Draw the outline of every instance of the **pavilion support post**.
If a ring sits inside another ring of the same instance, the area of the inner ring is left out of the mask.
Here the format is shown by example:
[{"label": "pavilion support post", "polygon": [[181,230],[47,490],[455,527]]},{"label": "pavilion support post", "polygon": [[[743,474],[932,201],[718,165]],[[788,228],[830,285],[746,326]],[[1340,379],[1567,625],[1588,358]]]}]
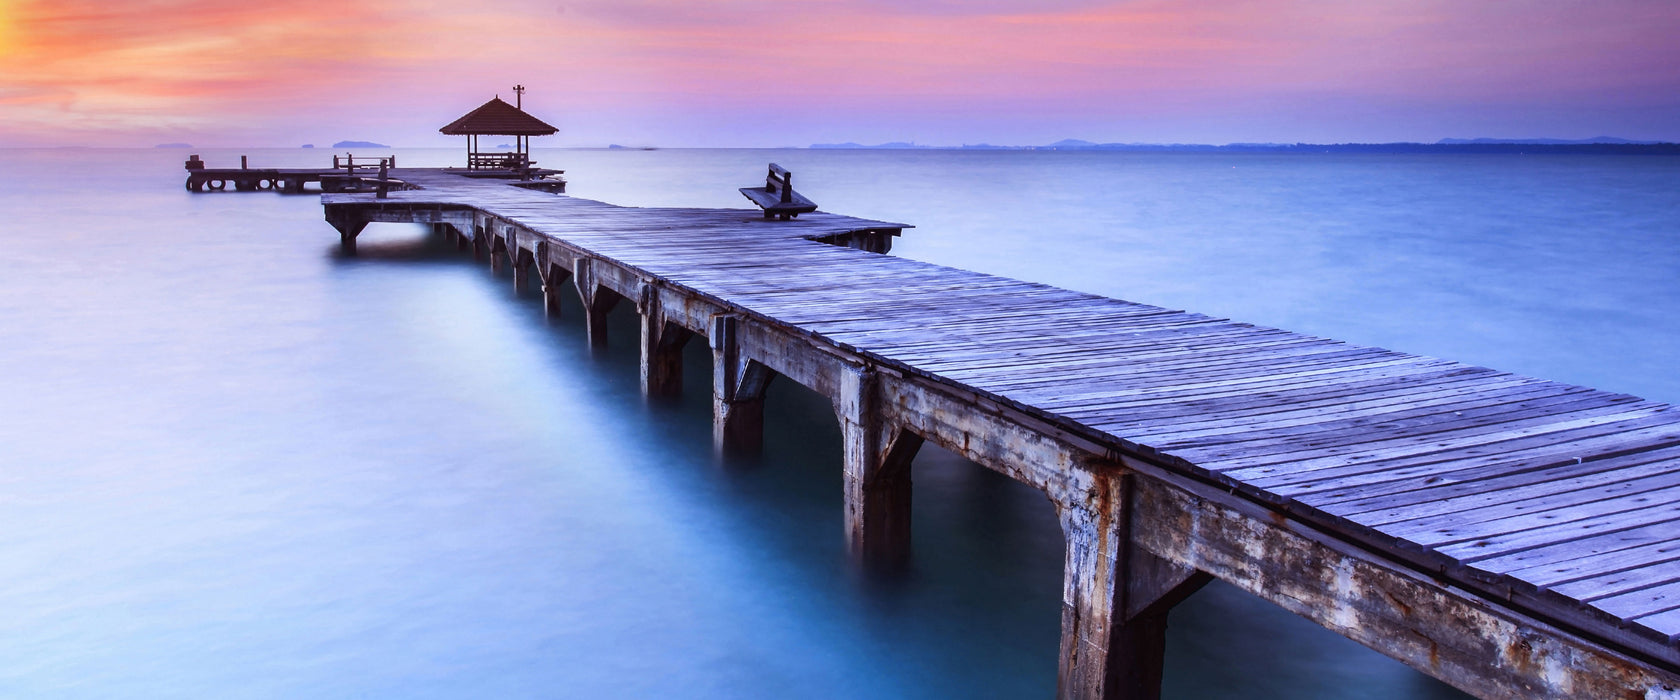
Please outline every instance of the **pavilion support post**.
[{"label": "pavilion support post", "polygon": [[694,334],[686,328],[668,320],[662,310],[657,289],[650,285],[643,287],[643,297],[639,306],[641,325],[641,385],[646,396],[674,397],[681,394],[683,381],[683,349]]},{"label": "pavilion support post", "polygon": [[1087,700],[1156,699],[1160,696],[1168,611],[1211,580],[1207,574],[1173,564],[1134,546],[1130,541],[1132,484],[1135,475],[1114,472],[1095,474],[1092,486],[1076,498],[1057,504],[1066,542],[1062,626],[1058,684],[1058,698]]},{"label": "pavilion support post", "polygon": [[842,431],[846,538],[848,550],[856,562],[867,570],[884,573],[900,572],[908,566],[911,549],[912,462],[924,438],[886,420],[880,398],[878,373],[867,367],[847,367],[842,372],[835,404]]},{"label": "pavilion support post", "polygon": [[741,351],[740,332],[742,324],[737,316],[720,315],[713,317],[707,337],[713,353],[713,385],[714,445],[720,453],[752,454],[762,450],[765,393],[774,374],[768,367],[747,357]]}]

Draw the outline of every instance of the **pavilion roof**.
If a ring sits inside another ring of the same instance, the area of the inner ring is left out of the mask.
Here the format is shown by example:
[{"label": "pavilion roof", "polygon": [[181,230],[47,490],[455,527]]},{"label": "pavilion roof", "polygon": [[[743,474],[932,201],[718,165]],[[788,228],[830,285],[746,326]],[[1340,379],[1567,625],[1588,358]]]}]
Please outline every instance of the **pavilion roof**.
[{"label": "pavilion roof", "polygon": [[555,134],[557,128],[496,97],[439,130],[445,135],[503,135],[526,136]]}]

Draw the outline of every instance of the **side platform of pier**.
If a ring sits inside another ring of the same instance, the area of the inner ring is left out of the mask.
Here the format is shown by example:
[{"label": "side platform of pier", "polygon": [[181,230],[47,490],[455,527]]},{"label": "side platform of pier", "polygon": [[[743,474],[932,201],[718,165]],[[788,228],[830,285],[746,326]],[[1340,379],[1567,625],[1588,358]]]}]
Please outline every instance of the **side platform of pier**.
[{"label": "side platform of pier", "polygon": [[860,565],[892,568],[909,557],[912,457],[928,441],[1043,491],[1057,510],[1066,538],[1059,695],[1071,698],[1157,697],[1168,611],[1212,578],[1219,578],[1479,697],[1680,698],[1680,410],[1636,398],[883,255],[905,225],[815,212],[782,222],[745,210],[625,207],[414,168],[390,174],[421,189],[376,195],[324,194],[325,215],[349,250],[370,222],[425,223],[527,286],[539,284],[554,315],[562,285],[572,285],[583,303],[590,343],[606,344],[606,312],[631,303],[640,316],[641,386],[655,396],[680,390],[683,346],[704,341],[711,350],[715,442],[722,449],[752,449],[763,437],[765,388],[779,376],[831,399],[843,437],[846,538]]}]

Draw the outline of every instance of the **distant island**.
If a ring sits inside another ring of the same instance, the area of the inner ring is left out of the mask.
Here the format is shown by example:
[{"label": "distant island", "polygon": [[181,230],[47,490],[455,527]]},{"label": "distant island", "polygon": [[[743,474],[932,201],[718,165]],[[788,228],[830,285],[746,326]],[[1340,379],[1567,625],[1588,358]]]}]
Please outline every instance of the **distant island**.
[{"label": "distant island", "polygon": [[385,144],[367,141],[340,141],[332,145],[333,148],[392,148]]},{"label": "distant island", "polygon": [[313,144],[304,144],[299,147],[302,148],[311,149],[315,147]]},{"label": "distant island", "polygon": [[192,148],[193,146],[187,143],[176,142],[174,143],[164,143],[155,145],[154,148],[167,149]]},{"label": "distant island", "polygon": [[855,143],[813,144],[808,148],[822,150],[849,149],[1007,150],[1104,151],[1140,152],[1234,152],[1257,153],[1560,153],[1680,155],[1680,144],[1669,142],[1639,141],[1610,137],[1597,137],[1583,140],[1547,139],[1498,139],[1488,138],[1458,139],[1450,138],[1431,143],[1400,142],[1392,143],[1339,143],[1335,144],[1283,143],[1234,143],[1222,145],[1198,144],[1100,143],[1074,139],[1068,139],[1041,146],[1001,146],[982,143],[957,146],[934,146],[903,142],[866,145]]}]

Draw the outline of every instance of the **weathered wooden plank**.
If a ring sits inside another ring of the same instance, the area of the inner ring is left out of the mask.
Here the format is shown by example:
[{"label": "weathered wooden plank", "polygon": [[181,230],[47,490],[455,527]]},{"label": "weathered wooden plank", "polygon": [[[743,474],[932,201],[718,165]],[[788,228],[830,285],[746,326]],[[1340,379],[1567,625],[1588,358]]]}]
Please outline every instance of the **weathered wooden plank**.
[{"label": "weathered wooden plank", "polygon": [[1649,507],[1680,503],[1680,489],[1673,478],[1654,480],[1649,490],[1615,486],[1543,496],[1476,511],[1463,512],[1443,517],[1395,524],[1380,528],[1384,533],[1429,546],[1440,546],[1485,538],[1508,535],[1544,526],[1551,526],[1632,511],[1648,511]]},{"label": "weathered wooden plank", "polygon": [[[1565,550],[1562,560],[1510,571],[1508,575],[1540,587],[1551,588],[1586,579],[1617,575],[1627,571],[1641,569],[1680,558],[1680,541],[1662,541],[1582,555],[1579,547],[1563,546],[1555,549]],[[1586,539],[1582,544],[1592,541]]]},{"label": "weathered wooden plank", "polygon": [[1459,467],[1500,462],[1514,462],[1528,457],[1561,458],[1583,461],[1604,453],[1618,453],[1649,445],[1665,445],[1680,441],[1680,426],[1668,421],[1666,416],[1647,416],[1621,422],[1601,423],[1579,428],[1548,431],[1512,439],[1494,436],[1461,443],[1415,445],[1409,450],[1396,450],[1370,455],[1346,454],[1314,460],[1298,469],[1287,470],[1272,468],[1270,472],[1282,472],[1271,476],[1249,474],[1233,477],[1280,494],[1295,497],[1324,490],[1344,489],[1424,474],[1439,473]]},{"label": "weathered wooden plank", "polygon": [[1412,394],[1383,395],[1368,398],[1364,392],[1351,396],[1343,395],[1340,401],[1305,407],[1290,405],[1245,419],[1207,417],[1137,434],[1139,438],[1158,444],[1215,444],[1290,436],[1294,425],[1311,425],[1324,432],[1353,433],[1381,430],[1437,428],[1445,424],[1499,420],[1541,407],[1562,412],[1574,406],[1603,405],[1618,401],[1581,388],[1514,377],[1478,377],[1471,384],[1456,376],[1440,381],[1425,381]]},{"label": "weathered wooden plank", "polygon": [[1593,601],[1592,605],[1614,615],[1626,619],[1645,617],[1680,608],[1680,582],[1671,582],[1599,599]]},{"label": "weathered wooden plank", "polygon": [[1548,587],[1554,591],[1574,599],[1591,602],[1599,599],[1640,590],[1662,584],[1680,582],[1680,554],[1673,558],[1648,561],[1637,567],[1568,582]]},{"label": "weathered wooden plank", "polygon": [[1665,635],[1672,639],[1680,636],[1680,610],[1671,610],[1639,618],[1633,621],[1637,624]]},{"label": "weathered wooden plank", "polygon": [[1600,556],[1607,556],[1630,552],[1642,557],[1649,556],[1654,548],[1680,541],[1680,521],[1669,520],[1655,522],[1627,529],[1611,531],[1580,538],[1563,538],[1534,547],[1488,557],[1474,562],[1475,567],[1491,573],[1530,572],[1542,567],[1567,566],[1569,562]]},{"label": "weathered wooden plank", "polygon": [[1325,511],[1373,527],[1453,514],[1566,491],[1598,488],[1621,484],[1625,488],[1637,488],[1641,480],[1680,474],[1680,461],[1659,456],[1647,459],[1623,458],[1575,463],[1535,470],[1502,469],[1493,476],[1436,485],[1430,484],[1415,490],[1344,503],[1316,504]]},{"label": "weathered wooden plank", "polygon": [[1619,511],[1580,520],[1469,540],[1441,547],[1435,550],[1466,562],[1475,562],[1502,555],[1584,539],[1593,535],[1632,529],[1654,523],[1665,523],[1680,519],[1680,503],[1670,503],[1635,511]]}]

